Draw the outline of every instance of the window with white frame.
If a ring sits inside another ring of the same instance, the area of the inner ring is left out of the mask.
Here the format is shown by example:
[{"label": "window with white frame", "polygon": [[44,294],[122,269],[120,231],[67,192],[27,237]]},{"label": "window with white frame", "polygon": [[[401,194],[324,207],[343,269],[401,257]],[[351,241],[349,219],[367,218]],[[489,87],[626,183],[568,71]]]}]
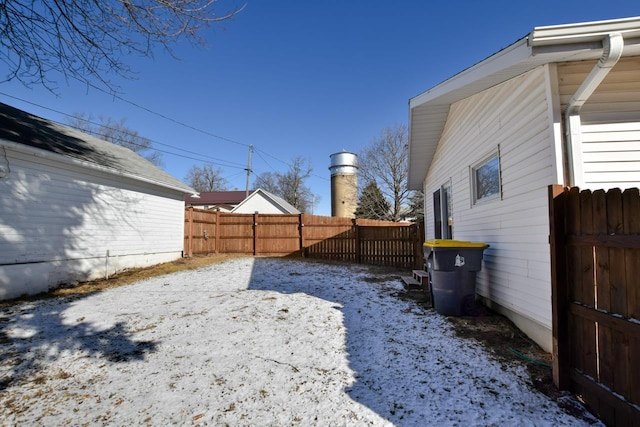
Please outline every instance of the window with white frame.
[{"label": "window with white frame", "polygon": [[479,162],[470,167],[472,186],[473,204],[501,198],[501,185],[500,162],[499,150],[496,150]]}]

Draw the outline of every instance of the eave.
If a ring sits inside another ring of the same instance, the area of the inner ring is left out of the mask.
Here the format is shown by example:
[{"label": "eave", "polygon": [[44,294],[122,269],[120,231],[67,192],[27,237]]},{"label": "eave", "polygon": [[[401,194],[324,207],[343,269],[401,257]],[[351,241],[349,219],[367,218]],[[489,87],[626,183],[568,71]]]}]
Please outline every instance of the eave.
[{"label": "eave", "polygon": [[602,40],[605,35],[616,31],[623,35],[625,42],[624,56],[640,55],[640,17],[623,19],[543,27],[537,27],[528,35],[482,61],[409,100],[409,170],[408,187],[412,190],[420,190],[434,156],[452,104],[518,76],[544,64],[562,62],[597,59],[601,56],[603,47]]}]

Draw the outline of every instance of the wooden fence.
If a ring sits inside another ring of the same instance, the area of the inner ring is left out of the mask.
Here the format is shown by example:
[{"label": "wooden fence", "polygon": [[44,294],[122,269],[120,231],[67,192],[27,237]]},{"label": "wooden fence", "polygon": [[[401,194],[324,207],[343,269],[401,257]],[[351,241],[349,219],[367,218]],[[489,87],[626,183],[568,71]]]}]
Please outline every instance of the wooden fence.
[{"label": "wooden fence", "polygon": [[551,235],[554,367],[554,380],[559,388],[571,390],[582,397],[586,403],[607,425],[628,426],[640,426],[640,288],[640,196],[638,190],[582,191],[576,188],[567,189],[552,185],[549,189]]},{"label": "wooden fence", "polygon": [[281,256],[296,255],[311,258],[353,262],[357,263],[405,268],[422,268],[424,262],[422,258],[423,229],[421,225],[383,221],[318,216],[305,214],[294,215],[280,214],[235,214],[187,208],[185,212],[185,237],[184,252],[186,256],[192,256],[197,254],[230,253],[264,256]]}]

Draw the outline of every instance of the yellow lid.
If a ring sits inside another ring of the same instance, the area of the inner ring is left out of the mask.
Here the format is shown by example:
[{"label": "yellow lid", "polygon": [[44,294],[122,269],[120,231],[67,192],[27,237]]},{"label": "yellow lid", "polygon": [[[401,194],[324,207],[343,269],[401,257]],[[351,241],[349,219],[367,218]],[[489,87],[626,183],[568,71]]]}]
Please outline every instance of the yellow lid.
[{"label": "yellow lid", "polygon": [[470,248],[485,248],[489,246],[485,243],[481,242],[475,242],[455,240],[445,239],[433,239],[425,241],[424,246],[434,247],[449,248],[455,247]]}]

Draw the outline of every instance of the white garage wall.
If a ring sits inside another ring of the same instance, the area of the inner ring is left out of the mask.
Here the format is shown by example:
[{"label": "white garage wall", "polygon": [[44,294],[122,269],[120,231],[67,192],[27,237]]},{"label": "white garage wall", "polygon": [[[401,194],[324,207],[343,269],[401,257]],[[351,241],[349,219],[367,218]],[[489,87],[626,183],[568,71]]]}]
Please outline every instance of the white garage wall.
[{"label": "white garage wall", "polygon": [[109,274],[128,268],[146,266],[179,258],[183,253],[184,205],[182,193],[101,172],[24,153],[4,147],[0,157],[8,171],[0,181],[0,300],[45,291],[65,283],[104,277],[108,270]]}]

